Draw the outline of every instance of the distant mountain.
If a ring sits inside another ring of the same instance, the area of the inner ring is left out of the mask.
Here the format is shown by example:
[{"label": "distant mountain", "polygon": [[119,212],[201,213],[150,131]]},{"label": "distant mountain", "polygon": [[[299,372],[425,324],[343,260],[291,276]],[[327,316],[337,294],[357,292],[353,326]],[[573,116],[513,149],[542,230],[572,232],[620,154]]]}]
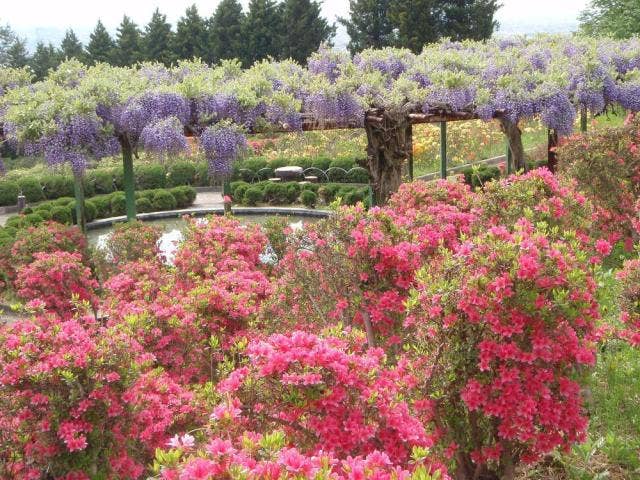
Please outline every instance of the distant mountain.
[{"label": "distant mountain", "polygon": [[[13,28],[19,36],[25,38],[27,41],[27,48],[32,52],[35,50],[37,43],[41,41],[45,43],[51,42],[58,47],[65,35],[66,28],[52,27],[44,26],[46,27],[20,28]],[[73,29],[75,33],[81,42],[86,45],[89,39],[92,28],[88,27],[82,27]]]},{"label": "distant mountain", "polygon": [[578,30],[579,25],[576,20],[571,20],[559,21],[556,19],[542,20],[536,19],[533,21],[524,20],[520,21],[501,21],[497,34],[502,35],[514,35],[540,33],[570,33]]}]

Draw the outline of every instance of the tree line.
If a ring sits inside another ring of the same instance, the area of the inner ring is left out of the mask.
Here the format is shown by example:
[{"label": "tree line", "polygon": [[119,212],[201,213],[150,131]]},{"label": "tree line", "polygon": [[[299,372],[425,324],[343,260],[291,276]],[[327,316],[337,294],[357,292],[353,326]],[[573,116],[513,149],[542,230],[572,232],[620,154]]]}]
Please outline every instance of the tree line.
[{"label": "tree line", "polygon": [[[127,66],[143,61],[159,62],[169,65],[180,59],[200,58],[209,63],[215,63],[224,59],[239,58],[245,67],[265,58],[283,59],[290,58],[302,63],[323,43],[330,45],[336,31],[336,25],[328,22],[321,14],[321,2],[317,0],[250,0],[246,13],[238,0],[222,0],[210,17],[202,16],[195,5],[189,6],[174,28],[157,8],[148,23],[141,28],[125,14],[113,37],[99,19],[85,46],[72,29],[67,30],[62,42],[57,47],[50,42],[39,42],[32,54],[28,52],[26,40],[16,35],[8,26],[0,28],[0,64],[15,67],[30,66],[37,78],[43,78],[50,68],[54,68],[66,58],[75,58],[89,64],[104,62],[120,66]],[[454,39],[485,39],[491,36],[496,26],[494,15],[500,5],[497,0],[350,0],[349,18],[339,18],[338,22],[345,26],[350,38],[348,48],[352,53],[371,47],[398,46],[419,52],[424,44],[446,37]]]}]

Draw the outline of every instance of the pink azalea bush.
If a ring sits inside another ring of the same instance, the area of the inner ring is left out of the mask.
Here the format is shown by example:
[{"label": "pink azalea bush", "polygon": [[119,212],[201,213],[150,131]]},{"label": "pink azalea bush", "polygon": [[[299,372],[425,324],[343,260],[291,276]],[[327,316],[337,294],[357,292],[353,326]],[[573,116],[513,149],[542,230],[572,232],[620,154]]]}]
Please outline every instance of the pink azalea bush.
[{"label": "pink azalea bush", "polygon": [[434,413],[436,420],[456,447],[456,471],[470,479],[477,465],[500,478],[512,478],[517,462],[534,462],[557,447],[566,448],[585,438],[587,419],[581,398],[580,373],[595,363],[595,323],[599,316],[595,295],[596,285],[580,243],[575,239],[551,240],[544,230],[537,230],[528,220],[520,219],[512,232],[502,226],[491,227],[486,234],[469,239],[449,255],[419,272],[419,284],[409,301],[410,313],[405,323],[410,340],[429,365],[427,377],[429,390],[439,392]]},{"label": "pink azalea bush", "polygon": [[585,193],[594,204],[597,216],[597,226],[604,238],[613,243],[622,239],[629,248],[632,244],[633,232],[632,224],[636,217],[634,205],[640,197],[640,117],[632,117],[621,127],[599,130],[567,139],[558,150],[560,174],[576,181],[581,191]]},{"label": "pink azalea bush", "polygon": [[108,294],[102,306],[109,318],[109,325],[127,329],[147,350],[152,353],[169,374],[184,382],[211,379],[212,367],[224,359],[223,351],[229,349],[235,342],[235,336],[242,337],[251,319],[256,316],[261,303],[270,293],[270,281],[262,270],[259,255],[266,244],[265,238],[257,228],[245,229],[235,220],[219,218],[204,224],[194,221],[190,224],[186,239],[176,254],[175,269],[156,262],[134,262],[121,267],[121,272],[108,280],[105,285]]},{"label": "pink azalea bush", "polygon": [[[463,211],[454,205],[441,202],[417,207],[415,203],[408,203],[406,209],[378,208],[365,211],[362,205],[340,209],[333,218],[307,228],[298,242],[293,244],[279,265],[279,288],[270,309],[265,310],[266,315],[281,322],[285,317],[294,328],[300,327],[299,319],[320,329],[332,322],[362,326],[368,333],[368,342],[373,345],[382,342],[389,345],[396,341],[401,331],[404,314],[403,302],[413,284],[415,272],[443,247],[452,248],[458,243],[461,236],[470,233],[477,218],[475,213]],[[455,189],[471,194],[464,187],[453,184]],[[440,190],[447,181],[435,186]]]},{"label": "pink azalea bush", "polygon": [[636,258],[625,262],[622,269],[618,272],[617,277],[621,286],[619,297],[620,302],[622,327],[619,332],[623,338],[629,341],[632,345],[640,347],[640,259]]},{"label": "pink azalea bush", "polygon": [[52,221],[48,221],[38,226],[22,229],[17,232],[15,240],[10,247],[0,250],[0,269],[10,285],[15,281],[16,273],[20,268],[27,265],[33,261],[35,253],[51,253],[57,251],[62,251],[72,253],[80,253],[84,264],[89,265],[86,238],[77,227],[63,225]]},{"label": "pink azalea bush", "polygon": [[298,331],[287,335],[275,334],[264,340],[250,342],[247,349],[247,362],[218,384],[217,390],[222,399],[211,415],[222,433],[239,427],[238,435],[245,429],[264,433],[281,427],[299,450],[308,453],[331,452],[340,458],[346,454],[365,456],[379,449],[385,452],[395,463],[407,463],[414,446],[429,448],[434,444],[434,436],[425,428],[430,418],[430,402],[419,401],[419,393],[411,389],[418,381],[404,360],[389,366],[381,349],[363,349],[363,337],[359,334],[325,338]]},{"label": "pink azalea bush", "polygon": [[549,227],[546,235],[553,235],[561,238],[568,232],[575,231],[586,246],[592,242],[589,236],[595,233],[592,228],[594,214],[591,204],[583,194],[579,192],[574,181],[558,177],[545,168],[539,168],[522,175],[514,175],[497,182],[490,182],[485,186],[483,194],[477,197],[478,206],[482,209],[483,220],[480,224],[484,230],[487,225],[503,225],[509,227],[515,225],[519,219],[525,218],[534,224],[543,222]]},{"label": "pink azalea bush", "polygon": [[0,377],[0,478],[25,479],[47,478],[66,479],[90,479],[99,474],[111,478],[135,479],[141,476],[155,448],[166,444],[171,428],[184,429],[196,411],[191,404],[193,395],[161,372],[151,369],[152,357],[144,352],[131,337],[106,330],[89,317],[66,319],[53,314],[47,314],[0,329],[0,363],[3,367]]},{"label": "pink azalea bush", "polygon": [[127,263],[136,261],[141,262],[149,262],[162,261],[159,244],[162,231],[159,227],[138,221],[117,224],[106,240],[104,245],[95,256],[94,261],[99,268],[102,277],[106,277],[117,272],[121,267]]},{"label": "pink azalea bush", "polygon": [[204,480],[233,477],[236,472],[241,472],[249,478],[258,478],[288,480],[326,478],[337,480],[369,479],[388,480],[449,480],[448,474],[425,463],[427,451],[414,449],[414,460],[407,468],[394,464],[385,452],[374,451],[365,456],[351,456],[345,459],[338,459],[328,452],[321,452],[315,455],[302,454],[297,448],[289,446],[289,441],[281,430],[264,434],[246,432],[240,437],[233,439],[227,437],[212,437],[197,450],[191,446],[178,444],[176,449],[157,453],[155,465],[161,480]]},{"label": "pink azalea bush", "polygon": [[31,306],[42,308],[46,311],[53,312],[62,318],[69,319],[79,312],[81,314],[88,310],[94,310],[97,303],[97,296],[96,291],[98,287],[96,280],[92,278],[90,269],[83,264],[81,254],[62,251],[55,251],[51,253],[34,253],[32,262],[18,269],[15,284],[17,295]]}]

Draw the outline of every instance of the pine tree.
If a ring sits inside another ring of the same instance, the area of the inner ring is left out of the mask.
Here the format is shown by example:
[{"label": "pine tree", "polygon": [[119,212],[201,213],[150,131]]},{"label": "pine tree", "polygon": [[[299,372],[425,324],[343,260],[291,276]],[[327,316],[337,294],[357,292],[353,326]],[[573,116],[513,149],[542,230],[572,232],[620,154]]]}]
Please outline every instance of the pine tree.
[{"label": "pine tree", "polygon": [[366,48],[381,48],[391,45],[393,41],[393,27],[389,18],[389,7],[392,0],[350,0],[350,17],[347,19],[339,17],[338,22],[344,25],[350,38],[348,46],[351,53],[354,54]]},{"label": "pine tree", "polygon": [[160,62],[166,65],[170,65],[174,59],[172,51],[173,33],[171,29],[171,25],[166,21],[167,16],[161,13],[158,8],[154,12],[150,21],[145,28],[145,32],[142,43],[143,47],[143,60]]},{"label": "pine tree", "polygon": [[86,48],[89,61],[93,63],[104,62],[109,63],[113,61],[113,51],[115,47],[115,43],[100,20],[98,22],[94,30],[90,36],[90,40]]},{"label": "pine tree", "polygon": [[56,49],[52,43],[44,44],[44,42],[38,42],[35,52],[30,61],[30,66],[35,76],[36,80],[41,80],[46,77],[49,70],[57,67],[60,62],[60,58]]},{"label": "pine tree", "polygon": [[444,37],[448,37],[454,40],[472,39],[479,40],[489,38],[497,25],[493,17],[500,6],[497,0],[391,0],[389,8],[389,18],[394,31],[394,43],[398,46],[408,48],[417,53],[421,51],[425,44],[434,42]]},{"label": "pine tree", "polygon": [[245,19],[241,4],[236,0],[222,0],[216,9],[214,14],[209,23],[209,61],[213,62],[217,62],[224,59],[242,58],[243,50],[243,32],[242,30]]},{"label": "pine tree", "polygon": [[500,5],[497,0],[451,0],[442,2],[440,17],[445,19],[442,29],[442,35],[448,37],[454,40],[462,40],[466,39],[479,40],[484,40],[491,37],[495,28],[497,27],[497,23],[494,18],[495,14],[500,7]]},{"label": "pine tree", "polygon": [[194,57],[203,58],[207,58],[207,32],[205,22],[198,12],[197,8],[195,4],[186,9],[184,16],[179,19],[177,26],[173,44],[173,52],[178,59],[193,59]]},{"label": "pine tree", "polygon": [[251,66],[255,61],[270,57],[278,58],[279,54],[280,39],[279,36],[283,27],[279,10],[277,4],[272,0],[251,0],[249,4],[248,13],[243,28],[243,36],[245,43],[245,48],[243,58],[243,63],[247,66]]},{"label": "pine tree", "polygon": [[60,51],[62,59],[69,59],[74,58],[78,60],[83,61],[85,55],[82,43],[79,40],[72,29],[68,29],[65,34],[60,46]]},{"label": "pine tree", "polygon": [[331,25],[321,15],[321,7],[319,2],[315,0],[284,0],[280,6],[282,24],[287,27],[281,30],[280,41],[280,57],[293,59],[302,64],[306,63],[307,58],[316,51],[323,42],[328,43],[335,34],[336,29],[335,25]]},{"label": "pine tree", "polygon": [[389,8],[389,18],[395,31],[394,42],[397,46],[407,48],[416,53],[420,52],[425,44],[437,41],[442,35],[442,19],[438,17],[439,13],[438,9],[440,4],[444,2],[434,0],[391,0]]},{"label": "pine tree", "polygon": [[15,43],[18,38],[9,25],[0,25],[0,66],[8,65],[10,60],[8,53],[11,48]]},{"label": "pine tree", "polygon": [[120,66],[129,66],[141,60],[142,59],[141,44],[141,33],[136,24],[128,17],[125,14],[118,28],[116,38],[116,48],[114,52],[114,62]]},{"label": "pine tree", "polygon": [[29,55],[26,46],[26,40],[21,38],[16,37],[13,43],[6,52],[7,56],[7,66],[15,68],[20,68],[24,67],[28,65],[30,61]]}]

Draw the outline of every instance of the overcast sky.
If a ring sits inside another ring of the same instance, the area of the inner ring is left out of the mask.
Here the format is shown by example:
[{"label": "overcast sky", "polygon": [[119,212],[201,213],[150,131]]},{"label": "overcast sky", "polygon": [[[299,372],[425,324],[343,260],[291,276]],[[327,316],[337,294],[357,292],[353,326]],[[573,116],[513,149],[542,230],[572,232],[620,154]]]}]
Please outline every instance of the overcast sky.
[{"label": "overcast sky", "polygon": [[[46,36],[48,31],[63,31],[71,26],[82,38],[92,29],[99,17],[110,31],[114,31],[125,13],[141,26],[147,23],[156,7],[168,16],[168,20],[174,24],[188,6],[195,2],[202,16],[210,16],[220,0],[51,0],[0,0],[0,23],[8,23],[22,35]],[[561,31],[568,26],[575,25],[577,16],[586,4],[588,0],[502,0],[503,6],[496,17],[506,31],[541,30]],[[344,16],[348,14],[348,0],[324,0],[323,5],[323,12],[331,21],[337,16]],[[241,0],[245,7],[249,0]],[[38,38],[38,40],[50,40],[47,38]]]}]

